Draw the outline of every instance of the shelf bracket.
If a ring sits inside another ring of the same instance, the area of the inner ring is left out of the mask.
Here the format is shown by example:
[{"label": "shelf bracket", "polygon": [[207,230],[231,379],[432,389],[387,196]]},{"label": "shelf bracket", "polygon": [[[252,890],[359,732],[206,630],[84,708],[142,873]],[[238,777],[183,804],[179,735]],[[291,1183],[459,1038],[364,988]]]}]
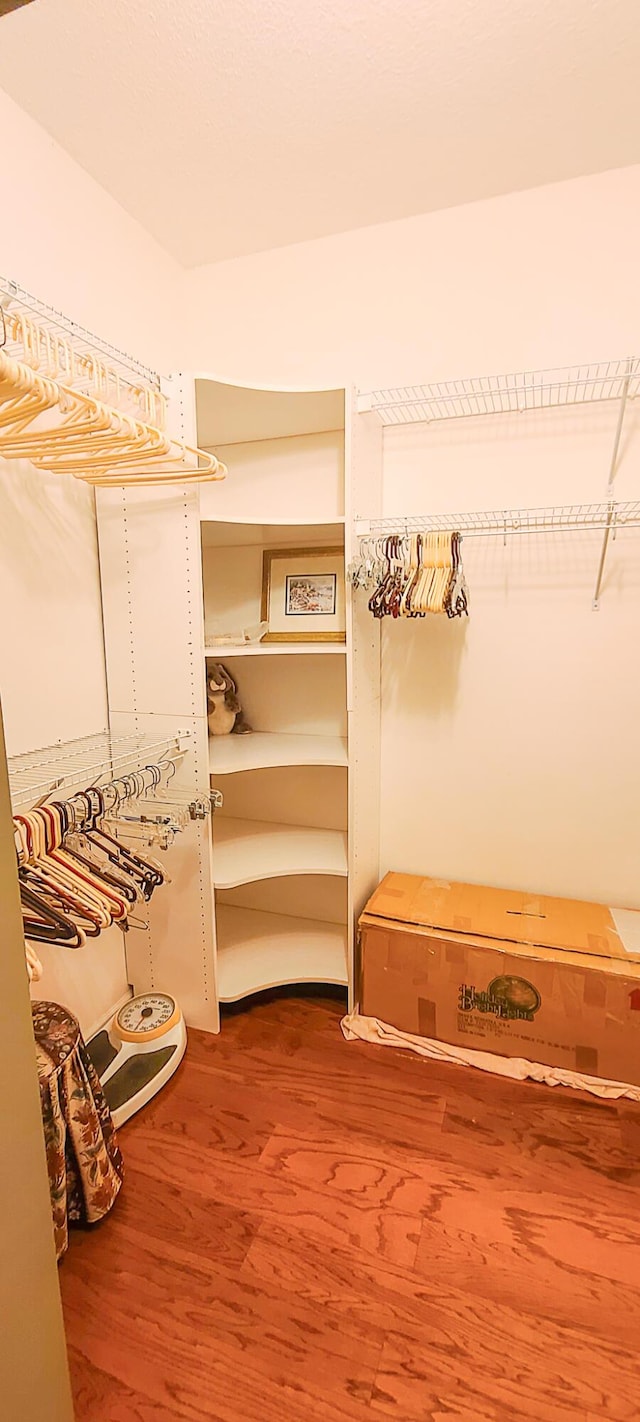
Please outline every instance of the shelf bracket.
[{"label": "shelf bracket", "polygon": [[627,372],[623,382],[620,404],[611,458],[607,487],[608,512],[603,537],[592,606],[593,611],[600,611],[600,596],[609,541],[612,530],[615,538],[615,513],[614,486],[618,460],[620,444],[632,370],[632,361],[630,357],[627,362]]}]

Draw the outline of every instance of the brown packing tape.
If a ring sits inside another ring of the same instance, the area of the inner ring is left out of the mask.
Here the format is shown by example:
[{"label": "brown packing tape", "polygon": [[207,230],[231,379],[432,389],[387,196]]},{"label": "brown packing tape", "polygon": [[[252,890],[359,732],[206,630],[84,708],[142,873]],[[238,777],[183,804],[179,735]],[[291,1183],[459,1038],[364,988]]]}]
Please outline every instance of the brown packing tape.
[{"label": "brown packing tape", "polygon": [[452,915],[452,924],[454,931],[462,933],[468,933],[472,932],[472,922],[470,918],[466,916],[456,915]]},{"label": "brown packing tape", "polygon": [[436,1006],[435,1002],[422,998],[418,998],[418,1035],[434,1040],[437,1036],[437,1029]]},{"label": "brown packing tape", "polygon": [[541,959],[526,959],[511,952],[505,952],[498,975],[502,975],[533,980],[536,987],[541,991],[541,986],[553,965]]},{"label": "brown packing tape", "polygon": [[416,983],[428,980],[430,963],[436,955],[433,946],[422,936],[399,932],[389,935],[388,962],[389,970],[407,975]]},{"label": "brown packing tape", "polygon": [[[612,946],[609,940],[601,935],[589,932],[587,935],[587,942],[589,951],[600,956],[610,956]],[[620,941],[618,936],[618,942]]]},{"label": "brown packing tape", "polygon": [[597,1009],[601,1009],[605,1006],[607,994],[607,989],[605,976],[602,973],[586,971],[584,977],[584,1002],[585,1006]]},{"label": "brown packing tape", "polygon": [[362,933],[362,953],[368,957],[374,955],[377,962],[382,966],[388,966],[389,956],[389,946],[393,935],[378,928],[363,928]]},{"label": "brown packing tape", "polygon": [[445,954],[446,962],[453,965],[464,966],[467,958],[467,951],[463,944],[456,943],[445,943]]},{"label": "brown packing tape", "polygon": [[592,1047],[577,1045],[575,1049],[575,1057],[576,1071],[582,1074],[593,1076],[597,1076],[598,1072],[598,1053],[596,1049]]},{"label": "brown packing tape", "polygon": [[565,973],[559,968],[555,973],[549,995],[551,1005],[558,1008],[562,1005],[562,1010],[565,1020],[574,1024],[574,1031],[583,1018],[585,979],[585,972],[571,973]]}]

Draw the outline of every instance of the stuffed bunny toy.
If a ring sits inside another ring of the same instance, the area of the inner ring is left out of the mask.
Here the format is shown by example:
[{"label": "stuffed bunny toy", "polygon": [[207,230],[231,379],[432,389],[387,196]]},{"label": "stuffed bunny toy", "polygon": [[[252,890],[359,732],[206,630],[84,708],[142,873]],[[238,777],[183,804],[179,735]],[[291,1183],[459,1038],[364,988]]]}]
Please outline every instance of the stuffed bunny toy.
[{"label": "stuffed bunny toy", "polygon": [[210,735],[243,734],[252,730],[244,719],[240,702],[238,698],[236,684],[222,663],[215,663],[210,668],[207,680],[208,718]]}]

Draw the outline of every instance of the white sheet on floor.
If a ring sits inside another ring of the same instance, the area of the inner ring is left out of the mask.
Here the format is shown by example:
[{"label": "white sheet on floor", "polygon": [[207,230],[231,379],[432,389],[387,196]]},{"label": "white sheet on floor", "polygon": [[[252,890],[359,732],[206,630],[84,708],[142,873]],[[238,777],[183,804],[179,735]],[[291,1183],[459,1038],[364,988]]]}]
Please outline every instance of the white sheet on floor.
[{"label": "white sheet on floor", "polygon": [[517,1080],[531,1079],[552,1086],[559,1085],[584,1090],[604,1099],[628,1098],[640,1102],[640,1087],[590,1076],[518,1058],[503,1057],[486,1052],[467,1049],[402,1032],[376,1018],[362,1016],[355,1010],[341,1021],[342,1032],[347,1041],[357,1039],[385,1046],[407,1049],[438,1061],[470,1066]]}]

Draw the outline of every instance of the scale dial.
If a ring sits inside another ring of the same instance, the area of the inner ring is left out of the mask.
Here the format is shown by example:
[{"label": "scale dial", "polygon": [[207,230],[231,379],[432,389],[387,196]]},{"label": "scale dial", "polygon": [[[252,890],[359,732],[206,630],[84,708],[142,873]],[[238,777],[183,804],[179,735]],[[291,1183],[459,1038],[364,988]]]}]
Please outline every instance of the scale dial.
[{"label": "scale dial", "polygon": [[175,1000],[170,995],[161,993],[147,993],[132,998],[120,1008],[113,1021],[113,1031],[123,1042],[144,1043],[163,1037],[174,1028],[181,1018],[180,1010]]}]

